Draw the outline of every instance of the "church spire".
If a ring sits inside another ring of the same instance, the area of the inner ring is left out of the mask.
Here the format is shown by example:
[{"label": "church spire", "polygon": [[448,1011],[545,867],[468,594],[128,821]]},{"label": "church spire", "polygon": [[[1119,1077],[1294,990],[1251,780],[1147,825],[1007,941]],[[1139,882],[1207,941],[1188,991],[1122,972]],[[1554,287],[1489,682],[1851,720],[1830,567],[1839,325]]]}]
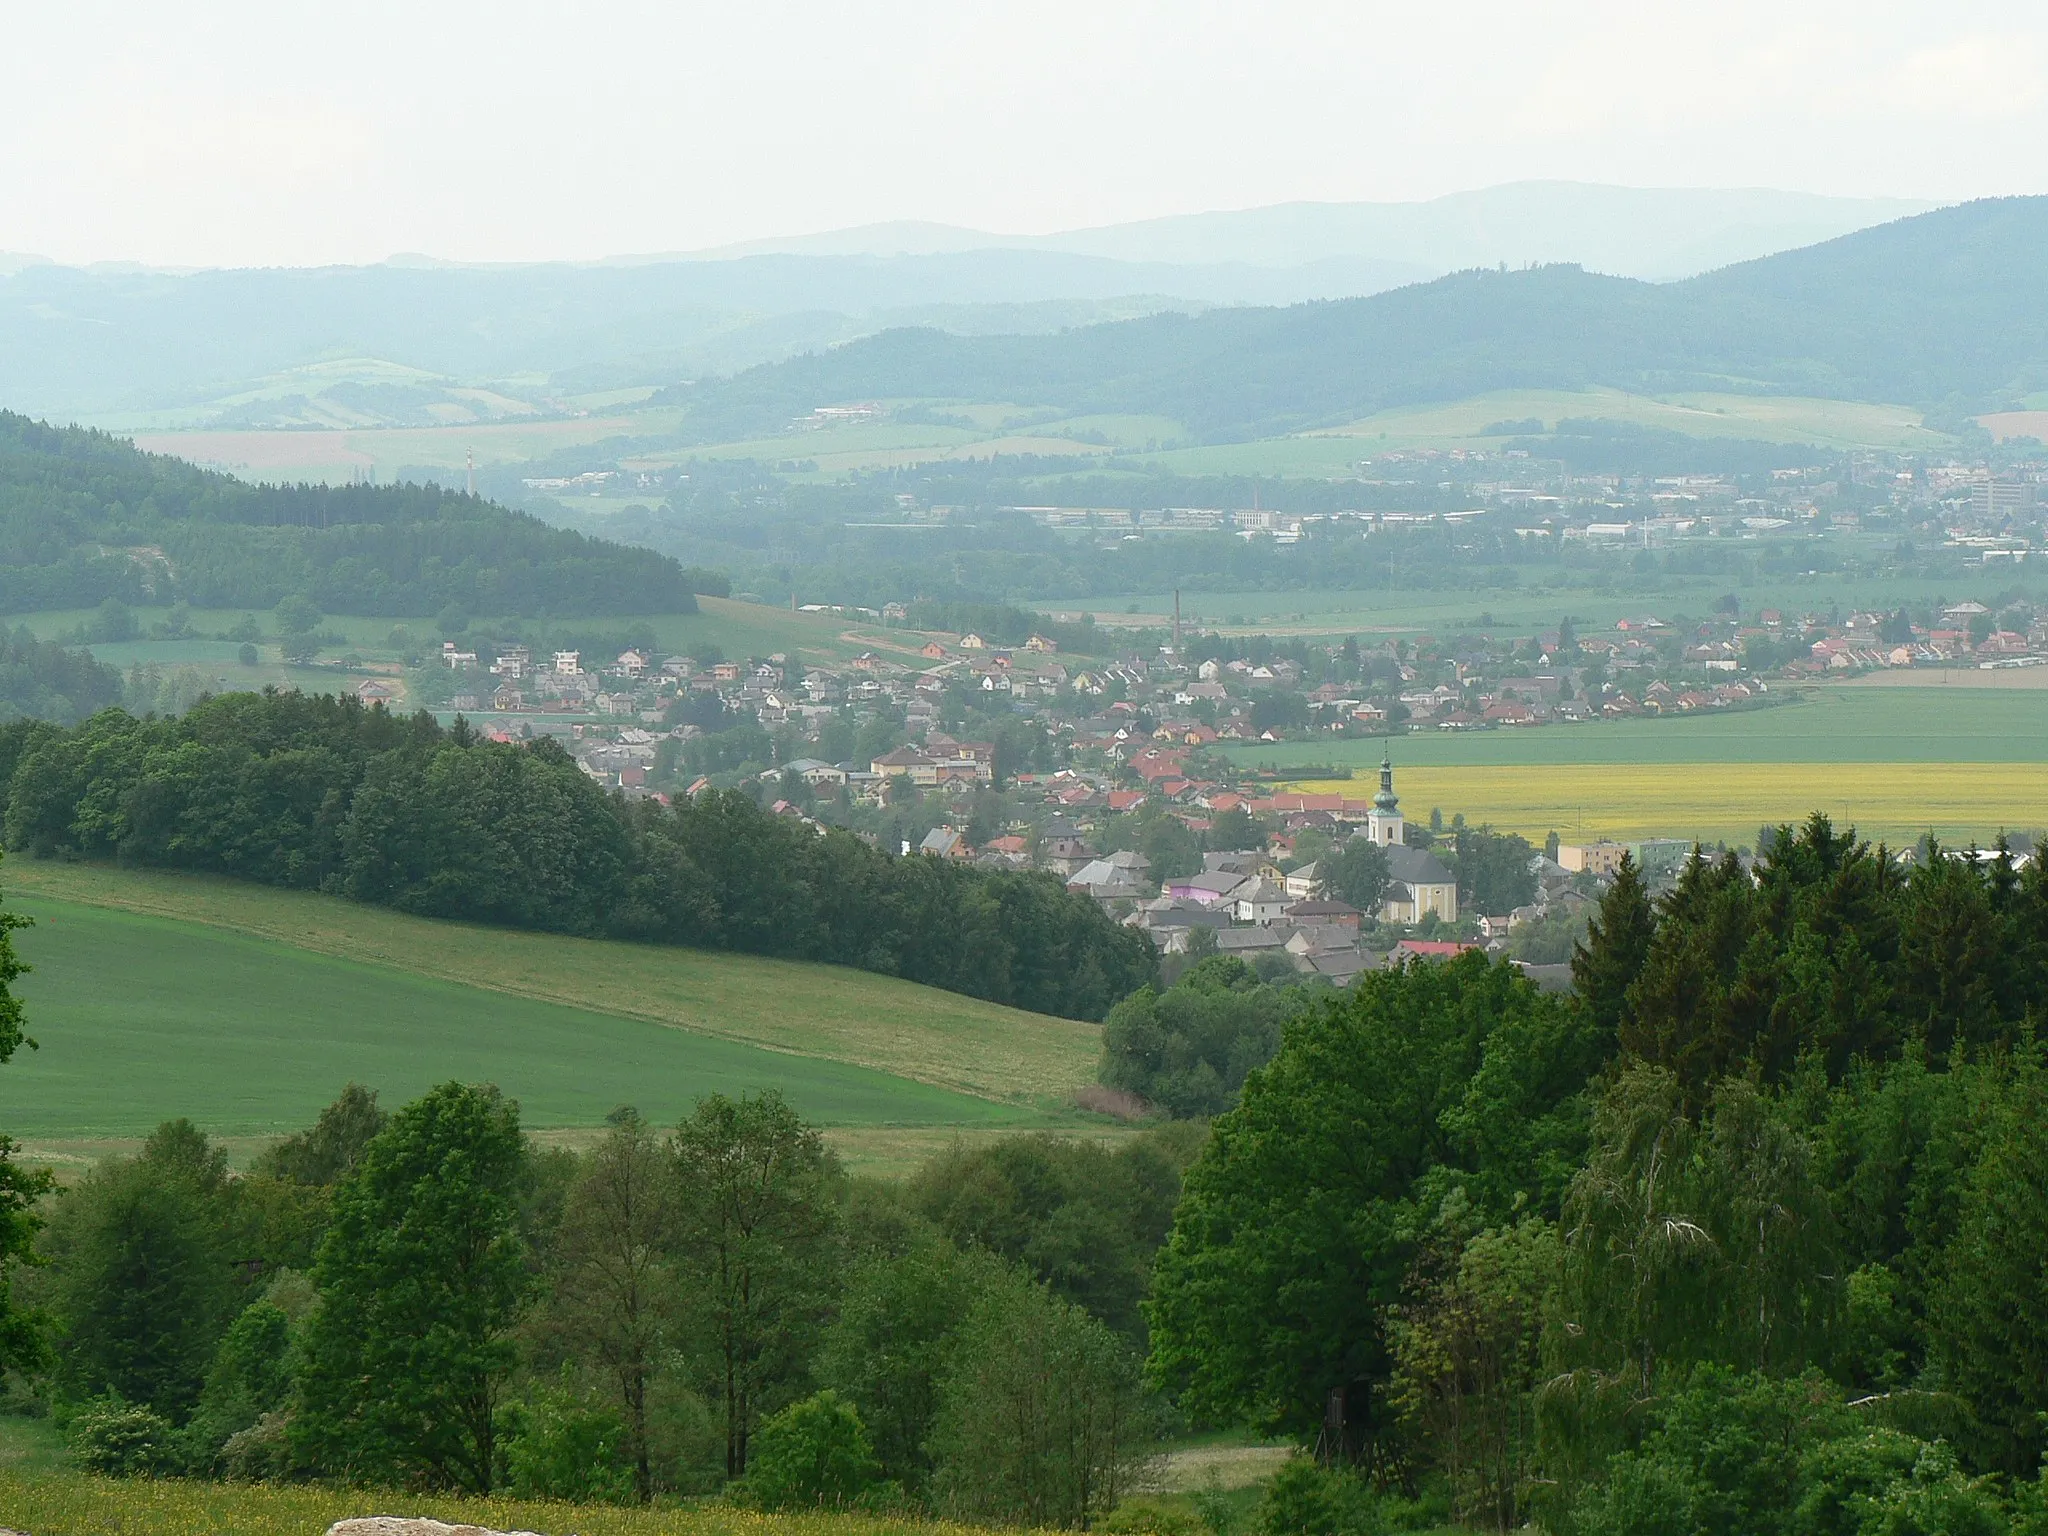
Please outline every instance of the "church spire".
[{"label": "church spire", "polygon": [[1374,808],[1390,814],[1397,809],[1398,801],[1393,788],[1393,777],[1389,751],[1383,753],[1383,760],[1380,773],[1380,788],[1373,801]]}]

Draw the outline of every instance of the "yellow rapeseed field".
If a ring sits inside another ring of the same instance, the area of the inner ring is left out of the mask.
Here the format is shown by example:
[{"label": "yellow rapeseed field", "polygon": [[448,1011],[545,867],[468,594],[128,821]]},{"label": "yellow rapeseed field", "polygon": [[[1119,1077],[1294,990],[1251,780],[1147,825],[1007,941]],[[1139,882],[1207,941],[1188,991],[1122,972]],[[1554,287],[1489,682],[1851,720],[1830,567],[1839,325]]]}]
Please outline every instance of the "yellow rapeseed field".
[{"label": "yellow rapeseed field", "polygon": [[364,1492],[325,1488],[146,1480],[110,1481],[71,1472],[18,1473],[0,1471],[0,1521],[38,1536],[319,1536],[338,1519],[375,1514],[424,1516],[504,1531],[527,1530],[546,1536],[842,1536],[969,1536],[970,1528],[914,1519],[845,1514],[768,1515],[714,1503],[663,1510]]},{"label": "yellow rapeseed field", "polygon": [[[1627,840],[1665,836],[1751,844],[1761,824],[1801,820],[1818,808],[1873,841],[1910,842],[1929,830],[1946,842],[1988,841],[2001,829],[2021,830],[2048,826],[2048,763],[1922,763],[1628,764],[1437,766],[1402,767],[1397,782],[1403,813],[1414,822],[1426,820],[1432,808],[1539,840],[1553,829],[1566,839],[1605,837]],[[1375,788],[1368,776],[1345,781],[1297,781],[1289,789],[1364,798]]]}]

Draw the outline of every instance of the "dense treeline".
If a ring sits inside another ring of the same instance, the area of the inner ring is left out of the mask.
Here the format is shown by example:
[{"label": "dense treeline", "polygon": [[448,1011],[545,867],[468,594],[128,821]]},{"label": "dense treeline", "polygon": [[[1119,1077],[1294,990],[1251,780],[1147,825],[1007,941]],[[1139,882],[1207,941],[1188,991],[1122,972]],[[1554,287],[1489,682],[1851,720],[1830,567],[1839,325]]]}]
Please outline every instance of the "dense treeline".
[{"label": "dense treeline", "polygon": [[28,717],[71,724],[124,699],[123,677],[115,667],[96,661],[90,652],[40,640],[25,625],[10,633],[0,630],[0,717]]},{"label": "dense treeline", "polygon": [[779,1097],[709,1098],[667,1135],[623,1107],[587,1154],[542,1150],[522,1133],[517,1107],[493,1090],[448,1083],[391,1114],[354,1084],[307,1130],[271,1146],[244,1175],[231,1175],[223,1149],[184,1120],[165,1123],[134,1156],[107,1158],[61,1196],[32,1179],[13,1209],[40,1233],[47,1265],[0,1307],[0,1366],[64,1427],[76,1459],[106,1474],[333,1480],[625,1503],[716,1490],[767,1508],[851,1502],[1044,1524],[1079,1525],[1115,1504],[1156,1424],[1139,1387],[1139,1299],[1177,1194],[1187,1138],[1145,1136],[1114,1152],[1035,1136],[940,1156],[903,1185],[849,1177],[812,1127]]},{"label": "dense treeline", "polygon": [[725,949],[850,965],[1041,1012],[1093,1019],[1156,972],[1152,945],[1049,876],[889,855],[852,835],[769,814],[739,792],[714,792],[674,804],[620,802],[599,788],[550,740],[522,746],[481,741],[463,723],[446,730],[425,714],[403,719],[346,699],[270,692],[216,696],[175,719],[141,719],[110,709],[70,730],[23,720],[0,729],[8,846],[29,852],[198,870],[347,897],[425,915],[571,933]]},{"label": "dense treeline", "polygon": [[[588,1157],[534,1151],[495,1092],[449,1084],[388,1119],[358,1090],[235,1180],[206,1138],[177,1123],[59,1197],[0,1159],[0,1251],[18,1257],[45,1218],[49,1268],[16,1279],[17,1299],[48,1308],[56,1333],[0,1294],[0,1349],[68,1425],[77,1452],[110,1467],[354,1478],[623,1499],[720,1485],[760,1505],[898,1501],[980,1520],[1087,1524],[1127,1491],[1169,1403],[1182,1422],[1277,1430],[1319,1453],[1288,1464],[1255,1507],[1200,1506],[1218,1536],[1252,1516],[1260,1536],[1370,1536],[1396,1529],[1540,1529],[1564,1536],[2037,1536],[2048,1527],[2047,1053],[2034,1028],[2048,980],[2048,871],[1924,848],[1907,862],[1813,820],[1775,833],[1755,868],[1699,856],[1654,900],[1626,863],[1574,956],[1574,992],[1550,995],[1480,954],[1390,970],[1277,1011],[1233,961],[1195,966],[1177,1014],[1119,1020],[1127,1036],[1158,1025],[1195,1048],[1174,1067],[1184,1085],[1228,1078],[1234,1040],[1280,1043],[1211,1126],[1172,1124],[1111,1149],[1036,1137],[949,1151],[895,1187],[849,1179],[779,1099],[708,1100],[666,1139],[625,1111]],[[9,997],[0,1055],[21,1035]]]},{"label": "dense treeline", "polygon": [[547,527],[537,519],[432,486],[257,486],[136,449],[103,433],[46,426],[0,411],[0,611],[93,607],[110,597],[131,604],[186,601],[200,607],[271,608],[288,596],[304,596],[328,613],[427,617],[451,608],[466,614],[601,615],[694,612],[694,590],[712,587],[665,556]]},{"label": "dense treeline", "polygon": [[1300,1014],[1192,1169],[1150,1301],[1154,1377],[1195,1413],[1284,1429],[1320,1446],[1339,1470],[1298,1469],[1274,1493],[1297,1530],[1376,1531],[1404,1496],[1481,1527],[1581,1533],[2039,1531],[2048,1513],[2039,1479],[2048,1426],[2048,1198],[2038,1172],[2048,1148],[2048,1062],[2034,1025],[2048,992],[2048,870],[1924,849],[1910,864],[1840,834],[1817,815],[1796,834],[1783,828],[1754,868],[1695,856],[1671,891],[1653,902],[1626,866],[1574,958],[1575,993],[1553,998],[1475,955],[1437,969],[1362,978],[1353,997]]}]

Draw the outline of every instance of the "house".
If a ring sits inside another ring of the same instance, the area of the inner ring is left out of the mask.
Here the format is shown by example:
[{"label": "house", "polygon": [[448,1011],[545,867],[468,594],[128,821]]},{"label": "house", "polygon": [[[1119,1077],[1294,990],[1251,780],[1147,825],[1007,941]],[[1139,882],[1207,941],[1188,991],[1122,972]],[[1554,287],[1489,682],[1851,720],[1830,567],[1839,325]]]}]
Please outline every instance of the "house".
[{"label": "house", "polygon": [[984,650],[988,648],[987,643],[983,637],[974,633],[963,634],[958,643],[960,650]]},{"label": "house", "polygon": [[1226,871],[1205,871],[1198,874],[1173,880],[1168,885],[1167,893],[1174,898],[1195,901],[1206,905],[1227,907],[1233,902],[1240,888],[1256,884],[1254,879],[1243,874]]},{"label": "house", "polygon": [[1049,836],[1042,842],[1040,858],[1044,867],[1064,879],[1070,878],[1097,857],[1095,850],[1076,835]]},{"label": "house", "polygon": [[1362,914],[1358,909],[1339,900],[1296,900],[1285,909],[1282,915],[1289,922],[1298,926],[1315,925],[1346,928],[1355,936],[1361,924]]},{"label": "house", "polygon": [[944,660],[948,654],[938,641],[932,640],[921,647],[919,653],[924,658],[935,660]]},{"label": "house", "polygon": [[947,827],[936,827],[927,833],[918,846],[917,851],[921,854],[942,858],[965,859],[971,856],[972,850],[961,832]]},{"label": "house", "polygon": [[1605,839],[1592,844],[1560,844],[1556,859],[1563,869],[1573,873],[1590,872],[1603,877],[1612,878],[1618,870],[1621,860],[1630,852],[1626,845]]},{"label": "house", "polygon": [[356,698],[365,704],[388,703],[396,699],[400,690],[393,683],[380,679],[372,678],[364,681],[354,690]]},{"label": "house", "polygon": [[1388,957],[1390,963],[1424,959],[1434,961],[1450,959],[1478,946],[1463,942],[1404,939],[1395,945]]},{"label": "house", "polygon": [[557,676],[571,677],[580,675],[582,671],[580,652],[572,650],[554,652],[552,668]]},{"label": "house", "polygon": [[1217,953],[1250,956],[1261,952],[1286,954],[1285,945],[1290,935],[1288,931],[1277,927],[1221,928],[1216,933]]},{"label": "house", "polygon": [[638,649],[628,649],[619,655],[615,664],[618,671],[629,677],[639,677],[647,671],[650,659]]},{"label": "house", "polygon": [[1282,883],[1287,894],[1298,902],[1315,897],[1319,882],[1318,863],[1310,862],[1287,874]]},{"label": "house", "polygon": [[793,775],[814,787],[837,786],[846,783],[849,774],[845,768],[813,758],[798,758],[786,763],[780,771],[783,778]]},{"label": "house", "polygon": [[885,778],[910,776],[915,783],[918,777],[916,770],[921,769],[931,770],[935,777],[936,760],[916,748],[904,746],[871,760],[870,772]]},{"label": "house", "polygon": [[1288,903],[1288,897],[1280,887],[1262,879],[1258,879],[1246,883],[1233,893],[1231,900],[1233,915],[1239,923],[1268,924],[1279,921]]},{"label": "house", "polygon": [[469,671],[477,669],[479,662],[478,652],[458,650],[453,642],[444,642],[441,653],[441,657],[445,665],[456,671]]},{"label": "house", "polygon": [[1058,644],[1048,637],[1038,634],[1033,634],[1027,641],[1024,648],[1030,651],[1043,654],[1052,654],[1058,651]]}]

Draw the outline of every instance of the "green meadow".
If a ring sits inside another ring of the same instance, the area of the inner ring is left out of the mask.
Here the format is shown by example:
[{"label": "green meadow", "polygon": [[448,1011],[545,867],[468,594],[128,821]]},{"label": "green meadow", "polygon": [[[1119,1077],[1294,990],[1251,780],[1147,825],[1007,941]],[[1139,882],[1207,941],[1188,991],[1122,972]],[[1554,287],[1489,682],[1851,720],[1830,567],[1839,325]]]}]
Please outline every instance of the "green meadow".
[{"label": "green meadow", "polygon": [[633,1104],[658,1122],[679,1119],[702,1095],[778,1088],[819,1125],[942,1124],[976,1126],[1034,1118],[1030,1112],[831,1060],[787,1054],[673,1028],[312,954],[272,941],[150,916],[28,897],[17,904],[37,925],[18,945],[36,968],[19,986],[41,1049],[23,1053],[0,1078],[0,1123],[26,1139],[132,1137],[177,1114],[230,1137],[276,1134],[303,1126],[349,1080],[364,1082],[399,1102],[447,1079],[494,1082],[522,1104],[524,1120],[535,1128],[594,1126],[620,1104]]},{"label": "green meadow", "polygon": [[658,1123],[681,1118],[701,1095],[780,1089],[858,1165],[908,1167],[945,1139],[1035,1128],[1104,1129],[1071,1110],[1071,1093],[1093,1077],[1098,1027],[1028,1014],[884,977],[792,962],[514,932],[413,918],[324,897],[197,877],[9,860],[4,871],[8,906],[36,920],[15,942],[34,970],[18,984],[39,1049],[22,1051],[0,1074],[0,1127],[60,1164],[145,1134],[163,1119],[183,1115],[211,1132],[248,1143],[304,1126],[351,1079],[399,1102],[447,1079],[495,1083],[520,1102],[529,1128],[567,1133],[599,1127],[614,1108],[629,1103]]}]

